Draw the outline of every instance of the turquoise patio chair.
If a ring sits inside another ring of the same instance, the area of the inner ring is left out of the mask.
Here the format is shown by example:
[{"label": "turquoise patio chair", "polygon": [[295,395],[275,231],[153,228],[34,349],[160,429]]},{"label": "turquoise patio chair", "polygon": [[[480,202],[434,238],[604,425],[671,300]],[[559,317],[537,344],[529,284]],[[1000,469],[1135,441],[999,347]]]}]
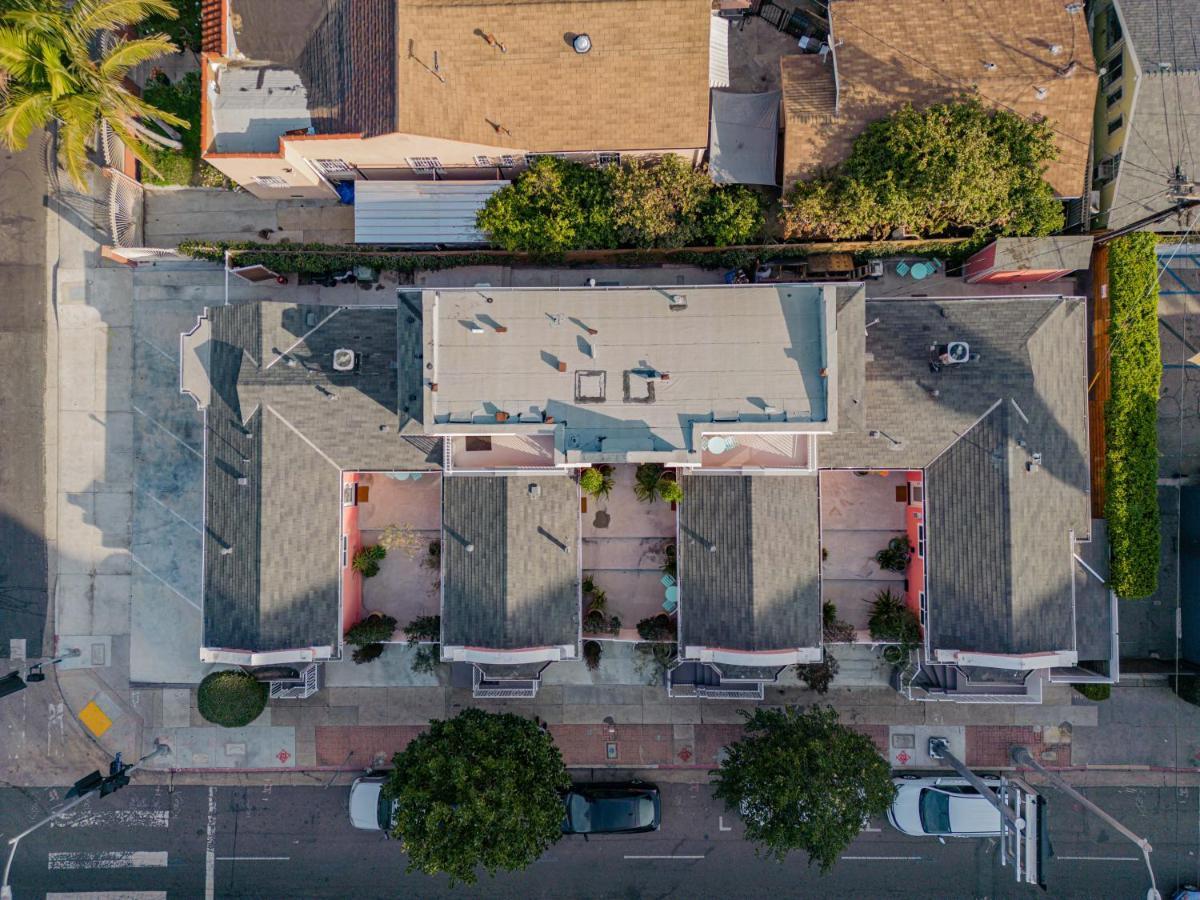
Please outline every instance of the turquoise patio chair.
[{"label": "turquoise patio chair", "polygon": [[907,275],[910,269],[910,267],[907,263],[902,261],[896,267],[896,271],[897,275],[903,277]]}]

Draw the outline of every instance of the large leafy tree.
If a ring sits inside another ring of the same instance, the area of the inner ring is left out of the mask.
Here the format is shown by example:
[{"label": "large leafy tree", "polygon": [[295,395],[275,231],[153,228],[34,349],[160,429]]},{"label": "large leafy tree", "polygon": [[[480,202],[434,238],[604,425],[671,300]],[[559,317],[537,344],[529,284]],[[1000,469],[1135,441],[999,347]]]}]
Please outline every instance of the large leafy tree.
[{"label": "large leafy tree", "polygon": [[136,39],[105,39],[105,35],[119,33],[155,14],[171,19],[177,12],[169,0],[79,0],[69,5],[61,0],[17,0],[0,15],[0,143],[11,149],[24,149],[32,132],[55,120],[59,125],[60,160],[73,181],[82,186],[88,162],[87,150],[103,120],[136,156],[149,166],[148,144],[179,148],[179,143],[146,125],[147,121],[187,128],[186,120],[157,108],[132,93],[125,84],[126,75],[139,64],[176,51],[166,35],[156,34]]},{"label": "large leafy tree", "polygon": [[908,104],[887,118],[872,123],[855,141],[848,159],[840,166],[798,184],[787,194],[783,222],[787,237],[844,239],[863,237],[882,238],[898,227],[923,236],[962,231],[1017,235],[1046,235],[1063,227],[1063,209],[1043,177],[1047,164],[1058,156],[1050,125],[1029,120],[1009,111],[988,108],[970,98],[917,110]]},{"label": "large leafy tree", "polygon": [[744,737],[729,747],[715,780],[715,795],[724,801],[727,809],[741,814],[748,839],[760,845],[761,852],[780,861],[791,851],[804,850],[823,872],[829,870],[869,817],[885,813],[895,794],[888,764],[868,738],[842,725],[832,707],[814,707],[808,710],[759,708],[748,714]]},{"label": "large leafy tree", "polygon": [[451,720],[434,720],[429,729],[394,757],[394,768],[384,791],[399,804],[393,835],[402,841],[412,868],[428,874],[447,873],[451,879],[473,884],[478,866],[493,874],[499,869],[518,870],[529,865],[560,837],[564,811],[560,793],[571,784],[560,753],[548,734],[530,720],[511,714],[494,714],[470,707]]}]

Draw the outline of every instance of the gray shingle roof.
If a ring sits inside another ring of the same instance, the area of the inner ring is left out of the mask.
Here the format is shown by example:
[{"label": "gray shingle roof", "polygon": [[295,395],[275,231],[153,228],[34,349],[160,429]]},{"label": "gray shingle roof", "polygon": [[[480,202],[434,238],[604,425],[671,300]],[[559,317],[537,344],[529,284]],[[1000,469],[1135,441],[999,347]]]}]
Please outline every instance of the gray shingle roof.
[{"label": "gray shingle roof", "polygon": [[1141,69],[1145,72],[1158,72],[1160,62],[1169,63],[1176,71],[1200,69],[1200,50],[1195,39],[1200,32],[1200,7],[1192,0],[1119,0],[1118,5],[1124,28],[1125,39],[1133,45]]},{"label": "gray shingle roof", "polygon": [[683,478],[684,500],[680,507],[679,579],[681,645],[757,651],[818,647],[821,639],[817,478],[810,476],[760,476],[694,475]]},{"label": "gray shingle roof", "polygon": [[566,475],[458,476],[443,479],[443,576],[442,641],[448,645],[503,650],[578,644],[581,619],[579,536],[579,497],[576,483]]},{"label": "gray shingle roof", "polygon": [[[340,471],[360,469],[433,469],[440,459],[440,444],[427,445],[400,433],[397,391],[397,348],[406,342],[397,334],[397,311],[392,308],[332,308],[265,302],[214,308],[208,313],[212,326],[209,374],[212,390],[206,420],[204,647],[259,651],[338,645]],[[340,374],[331,368],[334,348],[353,348],[359,355],[358,371]],[[419,344],[420,324],[408,323],[402,310],[400,323],[414,334],[408,342]],[[405,364],[420,366],[410,351]]]},{"label": "gray shingle roof", "polygon": [[[859,431],[819,437],[818,457],[821,467],[901,469],[929,467],[926,494],[928,523],[927,593],[931,639],[935,648],[1014,652],[1030,647],[1046,650],[1074,647],[1069,534],[1081,539],[1089,534],[1085,348],[1086,309],[1080,300],[1048,298],[1015,298],[996,300],[867,301],[866,319],[872,321],[866,341],[866,430],[879,430],[900,444]],[[1041,470],[1014,478],[989,477],[977,447],[1007,446],[1014,467],[1021,461],[1002,435],[1025,441],[1027,453],[1042,453]],[[980,359],[935,373],[930,370],[930,346],[965,340]],[[1002,596],[998,585],[1012,585]]]},{"label": "gray shingle roof", "polygon": [[865,286],[838,286],[836,306],[838,400],[838,431],[862,431],[865,412]]}]

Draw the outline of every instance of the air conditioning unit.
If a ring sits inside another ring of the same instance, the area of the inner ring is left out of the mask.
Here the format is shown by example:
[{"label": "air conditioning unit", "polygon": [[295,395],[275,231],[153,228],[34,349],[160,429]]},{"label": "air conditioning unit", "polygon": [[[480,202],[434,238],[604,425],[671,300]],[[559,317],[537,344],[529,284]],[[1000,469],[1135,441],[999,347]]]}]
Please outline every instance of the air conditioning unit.
[{"label": "air conditioning unit", "polygon": [[347,348],[339,348],[334,350],[333,359],[333,370],[340,372],[349,372],[354,370],[357,361],[355,351]]},{"label": "air conditioning unit", "polygon": [[960,341],[951,341],[945,347],[943,351],[940,355],[939,361],[944,365],[960,364],[968,362],[971,357],[968,343]]}]

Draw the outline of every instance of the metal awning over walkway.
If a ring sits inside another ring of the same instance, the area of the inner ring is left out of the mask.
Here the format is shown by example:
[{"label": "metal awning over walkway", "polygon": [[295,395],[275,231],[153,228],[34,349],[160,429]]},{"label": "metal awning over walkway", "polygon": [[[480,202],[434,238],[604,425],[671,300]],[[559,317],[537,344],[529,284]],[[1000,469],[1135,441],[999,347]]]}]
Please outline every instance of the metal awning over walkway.
[{"label": "metal awning over walkway", "polygon": [[355,183],[355,243],[413,246],[444,245],[483,245],[487,239],[476,227],[476,215],[492,194],[510,183],[506,181],[474,182],[427,181],[410,182],[360,180]]}]

